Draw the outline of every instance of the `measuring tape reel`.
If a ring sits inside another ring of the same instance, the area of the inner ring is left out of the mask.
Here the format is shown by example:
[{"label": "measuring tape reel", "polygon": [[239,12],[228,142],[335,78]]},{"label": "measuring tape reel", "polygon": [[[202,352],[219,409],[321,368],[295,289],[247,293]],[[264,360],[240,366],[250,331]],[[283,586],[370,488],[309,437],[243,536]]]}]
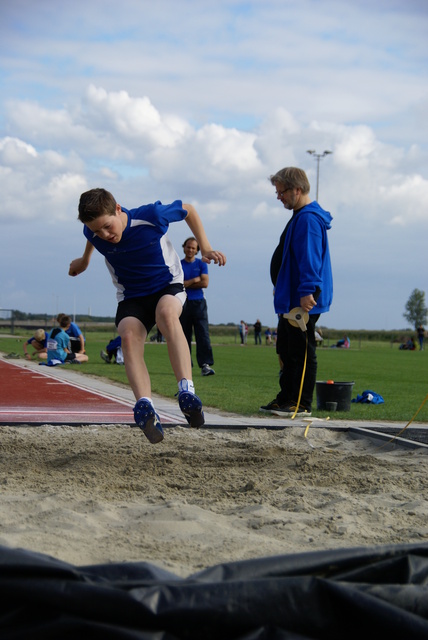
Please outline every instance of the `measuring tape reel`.
[{"label": "measuring tape reel", "polygon": [[289,322],[292,326],[300,328],[303,332],[307,332],[307,324],[309,320],[309,316],[308,312],[306,312],[300,307],[294,307],[290,312],[282,314],[284,318],[288,319]]}]

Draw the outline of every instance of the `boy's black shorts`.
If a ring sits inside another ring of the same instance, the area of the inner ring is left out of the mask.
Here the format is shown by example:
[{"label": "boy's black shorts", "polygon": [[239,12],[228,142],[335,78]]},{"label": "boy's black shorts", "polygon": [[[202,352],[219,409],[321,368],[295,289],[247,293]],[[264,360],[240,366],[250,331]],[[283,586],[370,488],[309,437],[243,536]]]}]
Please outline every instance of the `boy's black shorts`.
[{"label": "boy's black shorts", "polygon": [[80,352],[81,346],[81,342],[79,338],[74,337],[70,337],[70,348],[73,353],[77,353]]},{"label": "boy's black shorts", "polygon": [[159,301],[164,295],[169,295],[176,296],[183,306],[186,299],[185,289],[183,284],[179,283],[169,285],[162,290],[153,294],[147,296],[131,298],[119,302],[116,315],[115,322],[116,328],[121,320],[127,317],[134,317],[140,320],[145,327],[148,334],[155,324],[155,320],[156,308]]}]

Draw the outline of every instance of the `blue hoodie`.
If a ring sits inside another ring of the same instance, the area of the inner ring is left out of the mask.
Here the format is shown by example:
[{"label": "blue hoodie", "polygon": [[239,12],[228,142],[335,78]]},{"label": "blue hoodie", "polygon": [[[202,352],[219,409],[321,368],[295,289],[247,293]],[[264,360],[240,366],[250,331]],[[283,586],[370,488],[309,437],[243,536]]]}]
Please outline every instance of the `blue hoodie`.
[{"label": "blue hoodie", "polygon": [[315,293],[318,287],[320,292],[316,305],[310,313],[315,314],[323,313],[328,311],[332,302],[333,292],[332,275],[327,234],[327,230],[331,228],[332,217],[330,213],[322,209],[317,202],[313,201],[298,211],[292,218],[286,232],[282,262],[277,278],[274,295],[274,305],[276,313],[287,313],[292,309],[300,306],[300,298]]}]

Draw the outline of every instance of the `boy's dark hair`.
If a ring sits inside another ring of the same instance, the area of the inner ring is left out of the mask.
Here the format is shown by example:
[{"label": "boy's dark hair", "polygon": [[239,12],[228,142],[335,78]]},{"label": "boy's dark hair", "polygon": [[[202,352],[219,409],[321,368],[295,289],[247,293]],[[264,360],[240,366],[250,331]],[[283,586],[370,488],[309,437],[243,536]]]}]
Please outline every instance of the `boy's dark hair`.
[{"label": "boy's dark hair", "polygon": [[198,243],[195,237],[192,236],[192,237],[187,238],[184,242],[182,246],[184,248],[186,246],[187,242],[191,241],[195,241],[197,245],[197,250],[199,253],[200,248]]},{"label": "boy's dark hair", "polygon": [[90,222],[103,215],[115,215],[116,211],[116,201],[112,194],[103,188],[95,188],[83,193],[80,198],[78,209],[78,219],[84,223]]},{"label": "boy's dark hair", "polygon": [[71,323],[71,319],[70,317],[66,315],[62,315],[62,316],[59,322],[61,328],[64,328],[70,325]]}]

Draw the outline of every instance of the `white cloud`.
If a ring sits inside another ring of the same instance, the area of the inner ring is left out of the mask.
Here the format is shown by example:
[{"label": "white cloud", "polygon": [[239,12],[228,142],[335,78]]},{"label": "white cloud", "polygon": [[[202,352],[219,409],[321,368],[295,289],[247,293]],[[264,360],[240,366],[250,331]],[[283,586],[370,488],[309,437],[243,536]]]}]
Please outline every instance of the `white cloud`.
[{"label": "white cloud", "polygon": [[222,126],[213,124],[205,126],[196,133],[196,142],[200,147],[201,151],[205,150],[207,158],[215,169],[219,169],[226,172],[231,169],[235,169],[241,171],[246,171],[251,170],[259,166],[257,155],[253,147],[255,136],[251,134],[240,132],[235,129],[227,129]]},{"label": "white cloud", "polygon": [[[4,68],[4,99],[0,104],[0,187],[2,194],[1,221],[9,237],[0,259],[1,272],[13,270],[15,283],[1,292],[3,306],[12,306],[17,298],[27,301],[29,311],[36,311],[41,297],[28,280],[44,281],[48,274],[52,281],[44,304],[51,303],[52,290],[65,298],[77,290],[83,307],[91,306],[95,314],[114,313],[114,294],[100,261],[94,260],[90,271],[79,279],[66,278],[66,264],[82,250],[82,226],[76,221],[79,193],[94,186],[106,186],[128,207],[159,199],[165,202],[179,197],[198,206],[212,244],[230,254],[226,270],[213,270],[208,295],[212,322],[263,316],[273,324],[269,268],[270,256],[289,215],[277,200],[268,176],[286,165],[306,168],[315,197],[318,164],[306,153],[307,149],[334,151],[319,163],[320,203],[334,215],[330,235],[337,298],[327,321],[351,329],[351,323],[384,323],[385,308],[396,327],[402,320],[402,306],[413,288],[426,289],[425,239],[428,228],[424,207],[427,200],[428,141],[425,123],[428,94],[426,87],[428,17],[423,2],[325,2],[280,0],[241,3],[224,0],[206,5],[189,0],[181,1],[179,13],[173,1],[77,2],[53,9],[52,3],[6,3],[2,10],[0,67]],[[17,246],[33,257],[31,275],[12,248]],[[178,247],[187,234],[185,225],[173,225],[171,232]],[[355,302],[361,300],[379,310],[379,318],[367,315]]]},{"label": "white cloud", "polygon": [[6,166],[9,165],[20,165],[25,164],[27,160],[31,160],[35,157],[37,157],[36,149],[30,144],[28,144],[17,138],[7,136],[0,140],[0,157],[2,165]]},{"label": "white cloud", "polygon": [[186,133],[188,126],[179,118],[175,116],[167,116],[162,118],[159,112],[151,103],[148,97],[136,98],[131,98],[127,92],[123,90],[118,92],[108,92],[103,88],[90,85],[87,92],[87,99],[86,104],[87,108],[88,122],[93,128],[103,130],[113,130],[119,137],[129,141],[133,144],[138,144],[140,140],[147,140],[150,146],[173,147]]},{"label": "white cloud", "polygon": [[259,202],[254,208],[252,212],[252,216],[254,219],[258,219],[264,222],[266,221],[268,222],[274,219],[279,216],[280,208],[276,207],[269,206],[267,202]]},{"label": "white cloud", "polygon": [[410,176],[402,176],[400,181],[386,189],[381,186],[381,194],[386,202],[391,206],[401,211],[400,214],[393,216],[391,220],[391,224],[402,226],[416,225],[419,230],[423,229],[426,225],[427,217],[425,207],[422,203],[428,202],[428,180],[419,175],[414,175]]},{"label": "white cloud", "polygon": [[46,206],[49,209],[54,220],[65,220],[69,219],[69,212],[68,207],[71,202],[76,202],[76,197],[82,193],[87,187],[87,183],[83,176],[68,173],[53,176],[46,186]]}]

